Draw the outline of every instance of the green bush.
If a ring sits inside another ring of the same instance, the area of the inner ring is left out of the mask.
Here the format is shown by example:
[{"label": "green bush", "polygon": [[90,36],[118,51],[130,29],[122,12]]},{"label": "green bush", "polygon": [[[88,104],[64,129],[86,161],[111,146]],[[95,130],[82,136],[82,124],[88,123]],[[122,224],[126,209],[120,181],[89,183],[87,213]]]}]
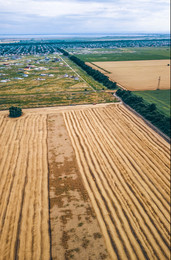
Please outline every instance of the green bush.
[{"label": "green bush", "polygon": [[20,117],[22,114],[22,109],[21,108],[12,106],[12,107],[9,108],[9,116],[12,117]]}]

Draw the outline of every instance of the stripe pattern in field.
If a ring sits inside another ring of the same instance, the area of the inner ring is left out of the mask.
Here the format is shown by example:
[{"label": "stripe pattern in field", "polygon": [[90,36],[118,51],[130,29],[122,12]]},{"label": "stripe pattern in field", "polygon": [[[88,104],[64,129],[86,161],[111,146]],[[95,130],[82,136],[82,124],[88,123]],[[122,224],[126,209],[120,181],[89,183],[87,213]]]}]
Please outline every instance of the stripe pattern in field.
[{"label": "stripe pattern in field", "polygon": [[48,206],[48,175],[47,152],[47,122],[46,124],[47,115],[34,114],[30,115],[29,114],[16,119],[9,118],[5,115],[0,115],[0,127],[1,131],[0,138],[0,215],[0,259],[6,260],[17,259],[49,259],[50,257],[49,221]]},{"label": "stripe pattern in field", "polygon": [[169,193],[169,178],[170,174],[169,167],[169,145],[139,118],[122,105],[112,105],[105,108],[98,108],[64,112],[64,118],[76,155],[81,174],[95,210],[100,226],[105,238],[108,250],[112,259],[169,259],[169,229],[170,225],[169,220],[169,202],[170,198]]}]

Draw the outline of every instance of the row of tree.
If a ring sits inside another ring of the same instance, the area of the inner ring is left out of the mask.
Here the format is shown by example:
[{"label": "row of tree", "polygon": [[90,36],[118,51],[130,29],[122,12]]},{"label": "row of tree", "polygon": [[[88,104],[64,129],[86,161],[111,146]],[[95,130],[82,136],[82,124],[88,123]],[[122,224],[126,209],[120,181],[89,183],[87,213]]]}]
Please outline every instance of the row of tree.
[{"label": "row of tree", "polygon": [[94,69],[91,67],[85,64],[85,62],[74,56],[70,56],[70,59],[78,65],[84,70],[97,81],[102,84],[109,89],[116,89],[116,82],[111,81],[108,77],[99,71]]},{"label": "row of tree", "polygon": [[[152,123],[154,125],[159,128],[162,132],[169,136],[170,136],[170,118],[161,113],[161,112],[157,109],[155,104],[150,104],[146,103],[142,97],[139,97],[132,92],[119,89],[115,93],[127,104],[137,112]],[[69,53],[62,49],[58,48],[59,51],[63,53],[63,55],[68,56],[70,59],[84,70],[97,81],[101,83],[109,89],[116,89],[117,87],[116,82],[113,82],[109,80],[109,78],[102,73],[97,70],[96,70],[85,64],[85,62],[74,56],[69,55]]]},{"label": "row of tree", "polygon": [[141,115],[148,120],[154,125],[157,127],[164,133],[168,136],[170,136],[170,118],[161,113],[156,107],[156,105],[152,103],[153,104],[150,104],[146,103],[142,97],[139,97],[134,94],[130,91],[127,91],[119,89],[116,92],[117,95],[127,104]]},{"label": "row of tree", "polygon": [[68,52],[58,47],[57,50],[61,52],[64,56],[70,56]]},{"label": "row of tree", "polygon": [[58,50],[79,66],[85,71],[92,77],[97,81],[102,84],[109,89],[115,89],[117,88],[116,84],[117,83],[110,80],[109,79],[109,78],[99,71],[94,69],[86,64],[85,63],[85,62],[76,57],[72,55],[68,55],[70,54],[64,50],[60,48],[58,48]]}]

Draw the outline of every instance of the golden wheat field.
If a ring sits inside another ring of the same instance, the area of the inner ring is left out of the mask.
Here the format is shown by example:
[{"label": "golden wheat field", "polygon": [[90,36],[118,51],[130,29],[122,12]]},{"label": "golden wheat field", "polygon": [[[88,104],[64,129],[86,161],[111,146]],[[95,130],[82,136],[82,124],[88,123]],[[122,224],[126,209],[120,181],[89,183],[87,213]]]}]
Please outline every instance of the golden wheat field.
[{"label": "golden wheat field", "polygon": [[[147,90],[153,90],[157,89],[159,82],[159,89],[170,89],[170,66],[167,65],[170,64],[170,60],[146,60],[144,61],[127,61],[105,62],[94,62],[92,63],[87,64],[107,75],[112,80],[116,82],[121,86],[127,89],[132,91]],[[109,72],[109,73],[103,71],[103,69]],[[160,78],[160,84],[159,81],[159,76]]]},{"label": "golden wheat field", "polygon": [[0,115],[0,127],[1,131],[0,140],[0,216],[0,259],[5,259],[9,260],[18,258],[19,259],[49,259],[50,242],[49,237],[49,229],[48,222],[49,218],[48,207],[48,179],[47,156],[47,148],[46,141],[47,137],[46,124],[46,115],[34,114],[36,115],[26,115],[21,118],[15,119],[10,119],[5,115]]},{"label": "golden wheat field", "polygon": [[[0,113],[0,207],[0,259],[6,260],[17,259],[67,259],[80,259],[81,255],[96,260],[97,254],[95,255],[97,236],[102,234],[105,242],[104,251],[106,247],[111,259],[169,259],[170,252],[169,248],[170,244],[170,216],[169,211],[170,191],[169,182],[170,178],[169,163],[169,144],[140,119],[121,104],[105,105],[58,108],[52,108],[24,110],[23,116],[14,120],[7,116],[7,112]],[[61,157],[58,140],[63,133],[65,128],[70,138],[61,137],[60,147],[64,141],[68,145],[70,140],[76,159],[69,160],[68,155],[73,154],[72,150],[62,149],[63,157]],[[84,243],[80,243],[80,248],[77,248],[79,243],[79,231],[81,227],[84,240],[90,237],[89,246],[93,242],[93,250]],[[84,214],[84,220],[82,213],[85,206],[95,211],[95,216],[90,218]],[[50,151],[48,147],[48,140],[49,136],[53,142],[50,149],[56,144],[56,154],[51,150],[51,156],[49,161]],[[96,237],[89,229],[91,222],[95,226],[99,225],[100,229],[94,227]],[[76,228],[73,235],[69,234],[67,228],[72,229],[74,224]],[[108,255],[101,253],[98,259],[109,259]],[[52,167],[54,154],[57,158],[58,165]],[[50,203],[53,208],[49,212],[49,190],[51,191]],[[65,218],[58,219],[58,215],[64,212],[65,206]],[[72,175],[68,170],[67,166],[72,164]],[[54,258],[50,255],[57,248],[61,254],[54,252]],[[84,196],[80,206],[75,204]],[[58,174],[59,170],[62,174],[55,179],[54,174]],[[78,210],[79,222],[74,214]],[[60,126],[56,133],[56,129],[60,118]],[[58,189],[58,193],[54,193],[54,188]],[[62,231],[65,227],[65,239]],[[67,192],[63,188],[67,184]],[[53,139],[55,133],[59,136]],[[95,217],[98,223],[92,221]],[[103,239],[98,246],[103,245]],[[54,132],[49,132],[52,127]],[[77,198],[72,197],[77,193]],[[75,184],[75,190],[71,189]],[[85,188],[85,194],[81,194]],[[76,178],[80,175],[81,179]],[[50,217],[49,213],[54,215]],[[49,230],[53,225],[53,229]],[[74,250],[74,254],[70,254]]]},{"label": "golden wheat field", "polygon": [[93,109],[82,111],[69,112],[64,114],[65,120],[76,154],[82,176],[90,197],[102,230],[112,259],[169,259],[169,145],[158,136],[139,119],[121,105],[115,105],[107,108]]}]

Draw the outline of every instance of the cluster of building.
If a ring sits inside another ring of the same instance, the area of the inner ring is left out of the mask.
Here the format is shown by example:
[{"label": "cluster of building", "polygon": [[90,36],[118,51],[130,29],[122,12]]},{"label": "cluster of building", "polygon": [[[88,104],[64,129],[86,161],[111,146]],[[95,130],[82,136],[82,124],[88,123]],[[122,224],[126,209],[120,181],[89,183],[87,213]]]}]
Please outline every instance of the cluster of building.
[{"label": "cluster of building", "polygon": [[[37,71],[41,71],[39,72],[46,71],[46,73],[40,73],[39,75],[35,74],[39,77],[35,80],[43,81],[47,79],[47,77],[53,78],[55,75],[51,73],[47,73],[48,70],[50,69],[54,69],[54,67],[52,67],[52,68],[45,65],[49,63],[50,62],[58,62],[60,66],[67,67],[68,65],[61,62],[61,59],[54,56],[55,57],[49,58],[50,57],[45,57],[42,59],[27,59],[23,60],[20,62],[11,62],[11,59],[4,59],[3,62],[4,62],[0,68],[0,70],[6,69],[10,69],[14,66],[19,68],[17,68],[15,69],[18,76],[16,76],[10,79],[6,77],[8,75],[4,73],[0,73],[0,83],[4,83],[8,82],[12,80],[24,80],[24,78],[28,78],[29,76],[30,75],[34,75],[35,73],[33,72]],[[69,75],[66,73],[62,76],[59,77],[62,78],[71,78],[77,81],[79,79],[78,77],[73,75]],[[17,56],[12,60],[18,59]],[[41,64],[42,63],[46,66],[41,66]],[[56,70],[59,67],[55,67]],[[23,59],[25,58],[24,56]],[[34,61],[34,65],[33,63]]]}]

